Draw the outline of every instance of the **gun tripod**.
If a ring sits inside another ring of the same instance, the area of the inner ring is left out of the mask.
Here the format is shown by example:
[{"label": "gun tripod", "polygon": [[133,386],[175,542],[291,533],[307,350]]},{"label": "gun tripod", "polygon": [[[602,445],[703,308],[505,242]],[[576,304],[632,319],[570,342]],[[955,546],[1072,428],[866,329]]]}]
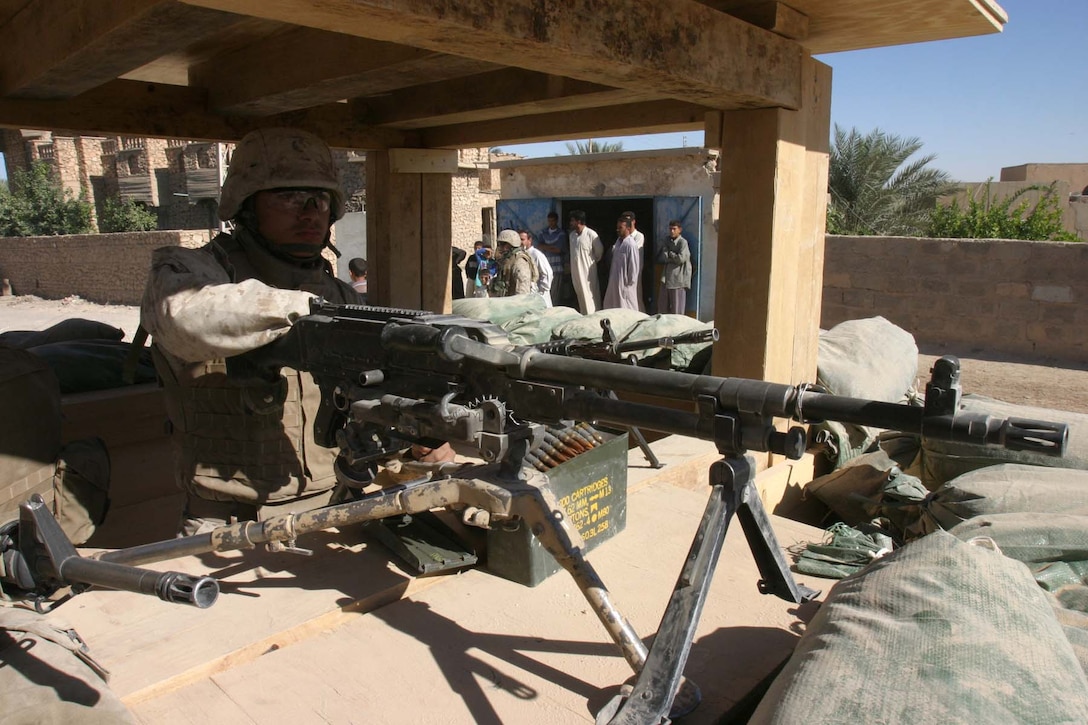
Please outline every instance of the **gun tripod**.
[{"label": "gun tripod", "polygon": [[259,522],[242,522],[203,534],[112,551],[88,559],[77,554],[39,497],[22,505],[17,546],[24,562],[33,562],[34,575],[25,567],[18,585],[29,589],[77,583],[154,594],[165,600],[205,607],[214,603],[219,588],[215,579],[136,568],[141,564],[218,551],[245,549],[266,543],[272,550],[297,551],[296,538],[311,532],[443,507],[460,512],[466,522],[479,526],[521,522],[570,575],[638,678],[630,692],[619,695],[598,715],[598,722],[627,723],[662,723],[695,707],[701,699],[697,686],[684,682],[682,674],[729,523],[735,514],[739,518],[762,576],[760,590],[797,603],[812,599],[819,593],[794,583],[753,485],[749,458],[724,458],[710,466],[710,498],[652,646],[649,650],[612,601],[610,593],[584,554],[583,539],[560,505],[545,476],[532,470],[511,474],[509,463],[471,467],[468,477],[419,480],[366,495],[357,500],[299,513],[284,514]]}]

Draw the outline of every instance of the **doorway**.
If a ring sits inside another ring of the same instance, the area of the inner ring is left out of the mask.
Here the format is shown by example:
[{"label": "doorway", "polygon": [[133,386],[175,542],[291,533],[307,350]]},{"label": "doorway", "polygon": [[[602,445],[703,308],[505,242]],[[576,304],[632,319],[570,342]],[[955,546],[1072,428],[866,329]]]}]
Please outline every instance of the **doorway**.
[{"label": "doorway", "polygon": [[606,253],[598,265],[598,275],[602,296],[607,287],[612,256],[611,252],[616,240],[616,222],[623,212],[632,212],[635,216],[637,229],[643,233],[645,240],[642,252],[642,302],[646,311],[652,314],[656,309],[654,277],[654,232],[655,226],[653,197],[617,197],[613,198],[562,198],[558,200],[561,219],[561,223],[565,224],[572,210],[580,210],[586,212],[586,225],[598,233]]}]

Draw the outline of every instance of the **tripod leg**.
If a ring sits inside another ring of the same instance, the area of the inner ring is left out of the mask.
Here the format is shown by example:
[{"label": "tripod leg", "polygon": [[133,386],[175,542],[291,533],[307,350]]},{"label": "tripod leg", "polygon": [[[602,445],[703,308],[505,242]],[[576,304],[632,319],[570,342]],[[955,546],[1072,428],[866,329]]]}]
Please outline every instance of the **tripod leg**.
[{"label": "tripod leg", "polygon": [[627,427],[629,433],[634,439],[646,457],[652,468],[657,469],[662,468],[664,464],[660,462],[639,429],[636,427]]},{"label": "tripod leg", "polygon": [[[631,693],[607,723],[637,725],[644,723],[667,722],[676,695],[683,681],[683,671],[730,521],[740,502],[738,494],[751,481],[752,467],[748,458],[734,458],[715,462],[711,468],[711,493],[684,565],[664,614],[652,647]],[[695,707],[699,700],[697,693],[694,702],[685,703],[685,713]]]},{"label": "tripod leg", "polygon": [[809,588],[796,582],[786,562],[758,493],[749,481],[739,491],[739,504],[737,510],[737,515],[760,572],[762,578],[759,584],[760,591],[765,594],[773,594],[784,600],[796,603],[808,602],[819,596],[820,591]]},{"label": "tripod leg", "polygon": [[515,491],[512,509],[527,522],[532,533],[542,545],[571,576],[632,669],[638,673],[645,664],[647,653],[645,645],[631,626],[616,608],[607,589],[593,567],[584,557],[584,543],[580,534],[569,520],[547,483],[530,481]]}]

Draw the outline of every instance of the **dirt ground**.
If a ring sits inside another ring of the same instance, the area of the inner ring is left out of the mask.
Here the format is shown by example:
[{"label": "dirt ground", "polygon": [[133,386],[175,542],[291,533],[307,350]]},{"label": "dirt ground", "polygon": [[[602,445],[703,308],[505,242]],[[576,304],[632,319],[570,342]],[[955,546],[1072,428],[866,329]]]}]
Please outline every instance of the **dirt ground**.
[{"label": "dirt ground", "polygon": [[[1050,360],[1002,357],[985,358],[976,354],[959,355],[955,349],[943,350],[924,350],[919,357],[918,376],[922,389],[934,360],[942,354],[956,355],[961,361],[961,383],[964,392],[984,395],[1007,402],[1088,414],[1088,364],[1071,364]],[[80,317],[109,323],[124,330],[126,339],[131,339],[138,322],[138,308],[133,306],[99,305],[74,297],[58,300],[45,300],[32,296],[0,296],[0,333],[11,330],[40,330],[69,317]]]}]

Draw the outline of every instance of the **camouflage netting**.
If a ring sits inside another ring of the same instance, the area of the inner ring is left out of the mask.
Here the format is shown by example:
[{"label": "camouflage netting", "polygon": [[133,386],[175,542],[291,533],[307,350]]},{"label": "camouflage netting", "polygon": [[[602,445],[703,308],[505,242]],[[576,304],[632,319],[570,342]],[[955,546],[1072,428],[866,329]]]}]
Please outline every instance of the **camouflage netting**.
[{"label": "camouflage netting", "polygon": [[898,550],[835,585],[749,723],[902,723],[919,722],[979,724],[1088,722],[1088,680],[1057,617],[1049,595],[1040,588],[1028,568],[979,542],[972,545],[940,530]]}]

